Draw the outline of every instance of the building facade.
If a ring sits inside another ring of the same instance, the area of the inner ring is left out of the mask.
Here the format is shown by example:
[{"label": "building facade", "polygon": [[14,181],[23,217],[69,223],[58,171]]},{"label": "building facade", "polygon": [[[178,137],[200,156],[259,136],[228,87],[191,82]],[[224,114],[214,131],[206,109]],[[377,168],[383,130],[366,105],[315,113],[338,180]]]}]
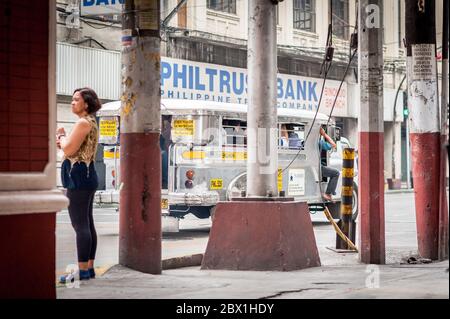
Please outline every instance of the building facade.
[{"label": "building facade", "polygon": [[[278,4],[277,11],[278,71],[279,76],[279,107],[306,107],[317,102],[324,74],[322,68],[330,21],[332,26],[332,43],[335,48],[333,63],[326,78],[332,87],[325,90],[332,99],[320,105],[320,112],[330,114],[334,93],[342,78],[350,57],[350,38],[355,29],[357,13],[357,0],[286,0]],[[219,72],[223,70],[238,74],[246,72],[248,15],[247,0],[186,0],[177,12],[173,11],[182,0],[161,0],[161,49],[162,59],[170,65],[180,64],[177,76],[183,80],[183,72],[214,68]],[[80,17],[78,25],[68,25],[67,20],[71,13],[67,8],[76,1],[58,2],[58,61],[59,71],[57,80],[58,106],[58,121],[69,127],[74,120],[68,106],[72,90],[78,86],[92,86],[104,101],[118,100],[120,92],[120,68],[121,31],[120,16],[96,17]],[[385,178],[406,179],[407,154],[406,147],[405,120],[403,116],[405,81],[401,82],[406,73],[406,55],[403,43],[404,33],[404,3],[400,0],[384,1],[381,20],[384,33],[384,60]],[[357,122],[359,107],[357,55],[351,64],[334,110],[331,115],[346,137],[357,147]],[[191,93],[181,97],[206,99],[206,95],[221,95],[220,86],[208,94],[195,91],[196,87],[189,87]],[[289,87],[289,78],[294,83],[305,83],[315,90],[312,94],[295,96],[302,88]],[[170,90],[163,83],[162,89],[167,95]],[[83,69],[85,76],[78,76]],[[283,98],[288,102],[280,105]],[[172,93],[168,98],[178,96]],[[99,153],[99,166],[102,157]],[[173,78],[166,81],[167,86]],[[185,71],[181,68],[186,65]]]}]

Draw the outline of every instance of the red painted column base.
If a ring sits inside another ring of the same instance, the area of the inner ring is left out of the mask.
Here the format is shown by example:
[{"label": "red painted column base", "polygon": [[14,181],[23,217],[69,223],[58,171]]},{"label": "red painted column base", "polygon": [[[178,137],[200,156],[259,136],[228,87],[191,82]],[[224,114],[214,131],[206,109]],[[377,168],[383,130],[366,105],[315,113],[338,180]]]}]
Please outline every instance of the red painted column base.
[{"label": "red painted column base", "polygon": [[121,141],[120,158],[121,180],[123,184],[120,194],[119,254],[119,264],[146,273],[161,274],[161,153],[159,143],[159,133],[122,133],[120,137]]},{"label": "red painted column base", "polygon": [[245,202],[221,202],[217,204],[206,250],[202,263],[201,269],[253,270],[268,271],[266,270],[288,271],[320,266],[320,260],[317,248],[308,206],[305,202],[269,202],[265,201]]},{"label": "red painted column base", "polygon": [[360,220],[360,261],[367,264],[385,264],[385,221],[384,198],[384,133],[376,132],[359,132],[359,198]]},{"label": "red painted column base", "polygon": [[418,244],[419,252],[422,257],[434,260],[438,260],[438,242],[439,220],[439,207],[440,145],[440,133],[411,133],[412,171],[414,183],[416,218]]},{"label": "red painted column base", "polygon": [[0,299],[25,299],[56,299],[55,255],[56,247],[55,241],[56,221],[56,213],[35,213],[37,214],[7,215],[0,216]]}]

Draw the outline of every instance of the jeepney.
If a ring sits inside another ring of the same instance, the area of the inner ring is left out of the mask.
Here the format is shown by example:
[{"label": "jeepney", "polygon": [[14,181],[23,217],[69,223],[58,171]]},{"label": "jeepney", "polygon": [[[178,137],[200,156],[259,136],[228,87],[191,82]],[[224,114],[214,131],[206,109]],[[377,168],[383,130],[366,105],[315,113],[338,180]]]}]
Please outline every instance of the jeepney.
[{"label": "jeepney", "polygon": [[[242,104],[190,100],[162,99],[161,104],[162,123],[169,123],[170,132],[163,134],[165,139],[170,142],[162,158],[163,181],[166,178],[167,189],[163,189],[163,209],[168,209],[168,214],[173,217],[181,218],[190,213],[199,218],[207,218],[213,215],[215,206],[220,201],[228,201],[235,197],[245,196],[247,155],[246,137],[247,123],[247,106]],[[322,196],[328,182],[321,175],[321,162],[326,161],[329,166],[341,170],[342,160],[341,150],[330,156],[330,152],[319,152],[319,127],[328,123],[328,117],[318,112],[309,137],[304,141],[313,121],[316,112],[303,110],[278,108],[278,191],[282,191],[285,195],[299,201],[306,201],[312,211],[322,210],[326,204],[335,219],[339,217],[341,180],[340,176],[333,203],[324,203]],[[120,101],[105,103],[98,113],[100,130],[100,142],[105,145],[105,160],[107,180],[107,187],[120,188],[119,163],[118,159],[120,143]],[[329,134],[337,138],[338,150],[342,148],[338,136],[340,135],[337,128],[330,126]],[[357,216],[357,182],[355,178],[353,216]],[[346,146],[350,146],[348,140],[342,138]],[[288,141],[283,140],[283,135],[289,135]]]}]

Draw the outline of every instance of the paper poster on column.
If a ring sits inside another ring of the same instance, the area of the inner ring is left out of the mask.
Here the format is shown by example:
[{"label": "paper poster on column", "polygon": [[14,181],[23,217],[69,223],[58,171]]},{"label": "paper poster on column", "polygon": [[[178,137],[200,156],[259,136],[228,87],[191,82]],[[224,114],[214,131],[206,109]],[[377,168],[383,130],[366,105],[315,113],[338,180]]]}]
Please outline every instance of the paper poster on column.
[{"label": "paper poster on column", "polygon": [[412,46],[412,81],[436,81],[436,69],[435,48],[435,44],[416,44]]},{"label": "paper poster on column", "polygon": [[301,196],[305,194],[305,170],[303,169],[290,169],[288,173],[288,195],[291,196]]},{"label": "paper poster on column", "polygon": [[410,119],[411,123],[410,128],[410,133],[432,133],[439,132],[440,128],[439,118],[438,93],[437,75],[436,71],[435,44],[416,44],[412,46],[412,54],[410,70],[412,73],[412,78],[408,84]]}]

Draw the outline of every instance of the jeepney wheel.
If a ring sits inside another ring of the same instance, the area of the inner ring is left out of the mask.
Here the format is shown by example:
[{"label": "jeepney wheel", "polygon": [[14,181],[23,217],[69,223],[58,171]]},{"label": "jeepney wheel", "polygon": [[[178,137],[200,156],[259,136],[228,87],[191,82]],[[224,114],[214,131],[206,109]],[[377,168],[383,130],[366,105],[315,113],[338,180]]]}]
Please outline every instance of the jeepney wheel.
[{"label": "jeepney wheel", "polygon": [[226,197],[229,202],[232,198],[237,197],[241,197],[242,191],[246,191],[247,181],[247,174],[245,173],[241,173],[241,174],[235,177],[230,183],[227,189],[226,196]]}]

